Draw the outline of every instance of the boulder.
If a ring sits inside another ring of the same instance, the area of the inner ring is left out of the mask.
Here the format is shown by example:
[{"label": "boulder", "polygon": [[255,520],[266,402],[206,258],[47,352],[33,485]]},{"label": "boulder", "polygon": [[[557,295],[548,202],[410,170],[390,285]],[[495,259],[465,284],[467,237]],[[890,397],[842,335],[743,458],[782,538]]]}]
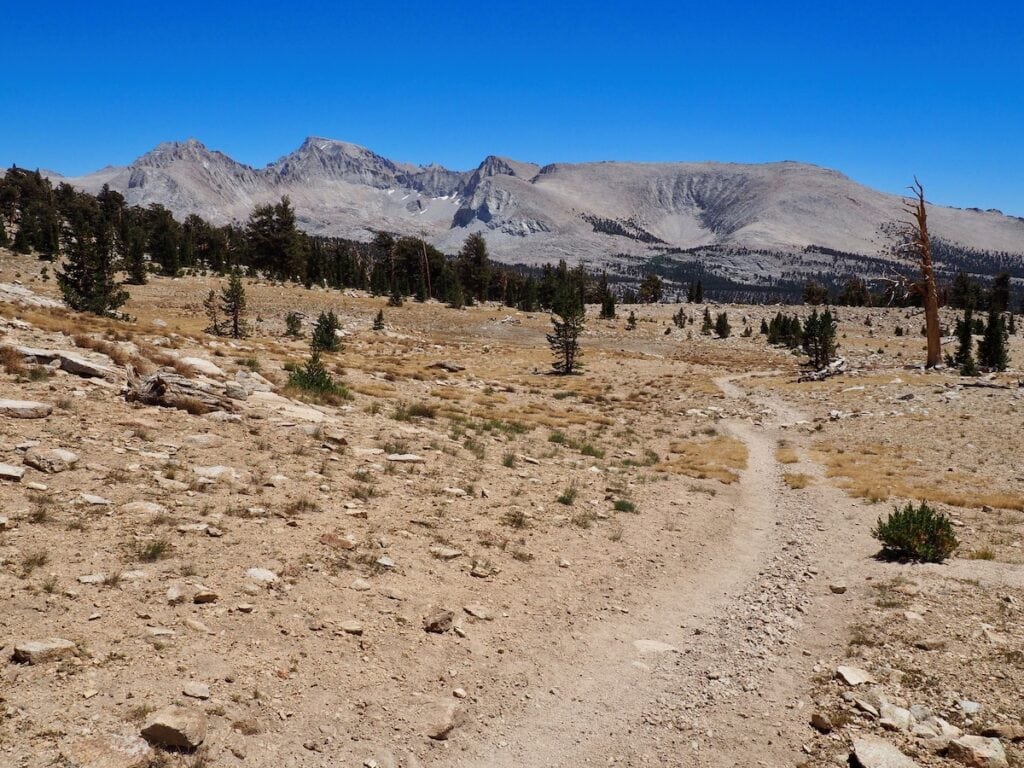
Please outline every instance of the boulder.
[{"label": "boulder", "polygon": [[433,710],[426,723],[425,732],[430,739],[437,740],[447,740],[453,731],[461,722],[463,718],[463,713],[459,705],[455,702],[448,702]]},{"label": "boulder", "polygon": [[223,378],[225,374],[221,368],[212,362],[202,358],[189,356],[191,357],[183,357],[179,358],[179,362],[190,367],[199,373],[208,376]]},{"label": "boulder", "polygon": [[51,405],[33,401],[24,401],[0,399],[0,416],[6,416],[11,418],[32,419],[44,418],[50,415],[53,409]]},{"label": "boulder", "polygon": [[386,457],[387,461],[397,463],[424,463],[425,459],[419,455],[413,454],[388,454]]},{"label": "boulder", "polygon": [[0,463],[0,481],[20,482],[24,475],[25,471],[23,468],[3,463]]},{"label": "boulder", "polygon": [[951,741],[947,749],[947,756],[952,759],[964,765],[979,768],[1007,768],[1008,762],[1003,746],[998,738],[970,735],[966,735]]},{"label": "boulder", "polygon": [[426,632],[440,634],[447,632],[452,629],[454,621],[454,612],[442,609],[433,613],[425,617],[423,625]]},{"label": "boulder", "polygon": [[40,363],[45,364],[56,361],[60,369],[72,374],[87,377],[103,378],[112,380],[118,377],[117,371],[113,366],[113,361],[108,357],[104,355],[101,362],[95,362],[79,354],[70,351],[42,349],[27,347],[16,347],[17,351],[25,357],[33,358]]},{"label": "boulder", "polygon": [[153,762],[154,752],[145,740],[135,735],[112,734],[107,736],[83,738],[72,743],[62,754],[66,768],[148,768]]},{"label": "boulder", "polygon": [[861,668],[850,666],[838,666],[836,670],[836,677],[842,680],[849,685],[856,686],[866,683],[875,682],[874,678],[867,672]]},{"label": "boulder", "polygon": [[888,742],[873,737],[854,738],[851,759],[851,764],[863,768],[918,768],[918,764]]},{"label": "boulder", "polygon": [[192,681],[185,684],[182,691],[184,696],[204,700],[210,698],[210,690],[208,684]]},{"label": "boulder", "polygon": [[64,449],[47,449],[37,447],[27,450],[24,459],[25,464],[45,473],[59,473],[70,469],[79,461],[79,457],[74,452]]},{"label": "boulder", "polygon": [[193,750],[202,744],[206,737],[207,727],[205,715],[201,712],[178,706],[169,706],[155,713],[148,719],[141,732],[142,737],[151,743],[159,746],[187,750]]},{"label": "boulder", "polygon": [[42,640],[26,641],[14,645],[13,661],[35,665],[66,658],[74,654],[76,646],[72,641],[60,638],[50,638]]}]

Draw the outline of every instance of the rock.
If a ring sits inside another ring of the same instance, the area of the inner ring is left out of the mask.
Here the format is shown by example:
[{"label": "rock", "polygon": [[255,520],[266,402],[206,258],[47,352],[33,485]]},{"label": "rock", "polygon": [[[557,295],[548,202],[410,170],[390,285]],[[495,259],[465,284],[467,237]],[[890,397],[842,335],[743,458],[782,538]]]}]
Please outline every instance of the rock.
[{"label": "rock", "polygon": [[153,750],[145,740],[135,735],[113,734],[105,737],[90,737],[74,741],[62,755],[66,768],[146,768],[152,764],[154,756]]},{"label": "rock", "polygon": [[186,436],[182,441],[184,445],[194,448],[203,449],[208,449],[220,447],[225,443],[224,438],[212,433],[199,433]]},{"label": "rock", "polygon": [[843,594],[847,592],[847,587],[845,583],[832,583],[828,585],[830,590],[833,594]]},{"label": "rock", "polygon": [[433,740],[447,740],[454,729],[458,726],[462,719],[462,711],[456,702],[449,702],[441,707],[428,722],[425,731],[426,735]]},{"label": "rock", "polygon": [[27,451],[24,458],[25,464],[45,473],[59,473],[70,469],[79,461],[79,457],[72,451],[64,449],[45,449],[36,447]]},{"label": "rock", "polygon": [[998,738],[1003,740],[1015,742],[1024,741],[1024,725],[1018,724],[1000,724],[986,728],[982,732],[982,736]]},{"label": "rock", "polygon": [[169,605],[177,605],[183,602],[185,598],[184,593],[181,587],[177,585],[172,585],[167,589],[166,596],[166,600]]},{"label": "rock", "polygon": [[464,371],[465,367],[459,364],[449,361],[438,361],[428,366],[428,368],[435,369],[440,369],[450,373],[455,373]]},{"label": "rock", "polygon": [[267,569],[256,567],[252,567],[247,570],[246,574],[248,578],[256,582],[269,584],[277,581],[278,577],[274,572]]},{"label": "rock", "polygon": [[479,604],[469,604],[463,607],[463,609],[467,614],[475,618],[488,621],[493,618],[489,611],[483,606]]},{"label": "rock", "polygon": [[215,481],[223,479],[234,481],[238,481],[243,479],[243,475],[239,471],[232,467],[221,465],[216,465],[212,466],[201,466],[193,467],[193,473],[202,478]]},{"label": "rock", "polygon": [[419,455],[413,454],[388,454],[386,457],[387,461],[401,463],[424,463],[425,459]]},{"label": "rock", "polygon": [[74,642],[59,638],[49,638],[44,640],[17,642],[14,647],[13,658],[15,662],[25,663],[33,665],[66,658],[74,654],[76,647]]},{"label": "rock", "polygon": [[454,612],[442,609],[431,614],[426,617],[423,622],[424,630],[430,633],[442,634],[451,630],[454,622]]},{"label": "rock", "polygon": [[636,650],[642,654],[655,653],[660,653],[673,652],[677,650],[674,646],[660,641],[645,639],[633,640],[633,645]]},{"label": "rock", "polygon": [[981,705],[980,703],[965,699],[960,699],[957,703],[960,708],[965,714],[970,715],[977,714],[981,709]]},{"label": "rock", "polygon": [[360,622],[353,620],[347,620],[340,623],[340,627],[343,632],[347,634],[358,635],[363,635],[363,627]]},{"label": "rock", "polygon": [[304,405],[272,392],[255,391],[250,393],[248,401],[249,405],[260,405],[274,411],[283,418],[320,423],[326,418],[324,413],[311,406]]},{"label": "rock", "polygon": [[0,416],[6,416],[11,418],[30,419],[35,419],[48,417],[52,412],[53,407],[51,405],[33,401],[24,401],[0,399]]},{"label": "rock", "polygon": [[918,764],[905,755],[894,746],[882,740],[868,737],[854,739],[851,764],[863,768],[918,768]]},{"label": "rock", "polygon": [[893,705],[883,701],[879,709],[880,721],[880,725],[885,728],[898,732],[909,731],[914,724],[914,720],[909,710],[904,708]]},{"label": "rock", "polygon": [[342,536],[332,532],[326,532],[320,536],[320,542],[335,549],[344,550],[348,551],[354,549],[358,546],[357,540],[349,534]]},{"label": "rock", "polygon": [[371,589],[371,585],[365,580],[361,578],[356,578],[349,587],[355,591],[363,592]]},{"label": "rock", "polygon": [[436,558],[447,561],[458,558],[464,554],[461,550],[442,545],[435,545],[430,548],[430,553]]},{"label": "rock", "polygon": [[395,567],[395,563],[390,557],[386,556],[382,556],[376,560],[375,563],[378,566],[385,569],[392,569]]},{"label": "rock", "polygon": [[95,362],[77,353],[68,351],[40,349],[28,347],[16,347],[17,351],[25,357],[34,358],[38,363],[47,364],[56,361],[58,368],[72,374],[87,377],[103,378],[113,380],[118,378],[117,370],[113,366],[113,361],[107,356],[102,356],[105,362]]},{"label": "rock", "polygon": [[210,361],[196,357],[181,357],[179,362],[192,368],[203,375],[217,377],[224,377],[226,373],[219,367]]},{"label": "rock", "polygon": [[90,585],[96,585],[104,583],[107,577],[104,573],[96,573],[92,574],[88,574],[77,577],[77,581],[80,583]]},{"label": "rock", "polygon": [[1004,749],[1000,741],[996,738],[968,735],[952,740],[947,749],[947,757],[957,761],[964,765],[980,768],[1007,768],[1008,763]]},{"label": "rock", "polygon": [[0,463],[0,481],[20,482],[24,475],[25,471],[23,468],[3,463]]},{"label": "rock", "polygon": [[915,642],[914,646],[919,649],[928,651],[941,650],[945,648],[947,644],[946,640],[941,638],[924,638]]},{"label": "rock", "polygon": [[161,746],[189,750],[193,750],[202,744],[206,737],[207,727],[205,715],[201,712],[192,710],[179,706],[169,706],[155,713],[148,719],[141,732],[142,736],[151,743]]},{"label": "rock", "polygon": [[109,506],[113,503],[110,500],[100,496],[86,493],[82,493],[81,498],[85,503],[91,506]]},{"label": "rock", "polygon": [[866,683],[872,683],[876,681],[869,673],[862,669],[850,666],[839,666],[836,670],[836,677],[842,680],[849,685],[856,686]]},{"label": "rock", "polygon": [[193,603],[198,604],[207,604],[215,602],[219,599],[218,593],[208,588],[202,587],[193,596]]},{"label": "rock", "polygon": [[834,726],[830,718],[826,714],[816,712],[811,717],[810,722],[813,727],[820,732],[826,734],[831,732]]},{"label": "rock", "polygon": [[182,691],[184,695],[193,698],[205,700],[210,698],[210,690],[207,684],[191,681],[184,685]]},{"label": "rock", "polygon": [[164,515],[168,514],[167,508],[160,504],[154,502],[142,501],[128,502],[120,506],[120,511],[127,514],[148,515]]}]

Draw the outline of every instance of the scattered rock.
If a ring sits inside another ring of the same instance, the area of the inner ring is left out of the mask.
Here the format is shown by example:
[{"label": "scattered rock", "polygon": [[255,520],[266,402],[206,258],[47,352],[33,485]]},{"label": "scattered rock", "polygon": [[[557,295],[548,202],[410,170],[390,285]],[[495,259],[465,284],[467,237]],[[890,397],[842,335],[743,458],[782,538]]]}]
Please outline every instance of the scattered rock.
[{"label": "scattered rock", "polygon": [[982,736],[998,738],[1003,740],[1015,742],[1024,741],[1024,725],[1018,724],[1000,724],[986,728],[982,732]]},{"label": "scattered rock", "polygon": [[462,719],[462,711],[456,702],[450,702],[441,706],[427,724],[425,732],[428,737],[434,740],[447,740],[454,729],[458,726]]},{"label": "scattered rock", "polygon": [[829,584],[830,591],[834,594],[843,594],[847,592],[847,585],[844,583],[838,582]]},{"label": "scattered rock", "polygon": [[193,698],[205,700],[210,698],[210,690],[207,684],[192,681],[185,684],[182,691],[184,695]]},{"label": "scattered rock", "polygon": [[463,609],[468,615],[481,620],[490,620],[493,618],[489,611],[483,606],[479,604],[470,604],[463,607]]},{"label": "scattered rock", "polygon": [[865,737],[854,739],[851,764],[863,768],[918,768],[918,764],[905,755],[892,744],[876,738]]},{"label": "scattered rock", "polygon": [[645,639],[633,640],[633,645],[636,650],[642,654],[674,652],[677,650],[674,646],[660,641]]},{"label": "scattered rock", "polygon": [[348,534],[343,536],[333,532],[326,532],[320,536],[320,542],[333,548],[347,551],[354,549],[358,546],[358,542],[354,537]]},{"label": "scattered rock", "polygon": [[355,620],[346,620],[341,623],[340,627],[343,632],[347,634],[358,635],[362,635],[364,630],[362,624]]},{"label": "scattered rock", "polygon": [[113,502],[103,497],[86,493],[82,493],[81,498],[85,503],[91,506],[110,506]]},{"label": "scattered rock", "polygon": [[183,357],[179,359],[179,362],[192,368],[196,371],[204,375],[223,378],[225,374],[223,370],[215,364],[202,358],[194,357]]},{"label": "scattered rock", "polygon": [[1007,768],[1008,763],[1005,751],[999,739],[981,736],[969,735],[952,740],[947,749],[947,756],[965,765],[980,768]]},{"label": "scattered rock", "polygon": [[206,737],[207,729],[206,719],[204,713],[177,706],[169,706],[153,714],[142,728],[141,734],[148,742],[161,746],[189,750],[193,750],[202,744]]},{"label": "scattered rock", "polygon": [[246,574],[248,578],[256,582],[269,584],[277,581],[278,577],[274,572],[264,568],[252,567],[247,570]]},{"label": "scattered rock", "polygon": [[862,669],[850,666],[839,666],[836,670],[836,676],[847,684],[853,686],[857,686],[866,683],[872,683],[876,681],[869,673]]},{"label": "scattered rock", "polygon": [[0,463],[0,481],[20,482],[24,475],[25,471],[23,468],[3,463]]},{"label": "scattered rock", "polygon": [[59,473],[70,469],[79,461],[79,457],[72,451],[64,449],[54,449],[32,448],[26,452],[24,459],[25,464],[38,470],[50,474]]},{"label": "scattered rock", "polygon": [[388,454],[386,457],[387,461],[401,463],[425,463],[425,458],[415,454]]},{"label": "scattered rock", "polygon": [[33,401],[24,401],[0,399],[0,416],[6,416],[11,418],[30,419],[35,419],[48,417],[52,412],[53,407],[51,405]]},{"label": "scattered rock", "polygon": [[443,545],[435,545],[430,548],[430,553],[437,558],[446,561],[456,559],[464,554],[461,550]]},{"label": "scattered rock", "polygon": [[83,738],[72,743],[62,754],[68,768],[146,768],[151,765],[154,757],[153,750],[145,740],[135,735],[112,734],[108,736]]},{"label": "scattered rock", "polygon": [[826,734],[831,732],[834,726],[830,718],[826,714],[816,712],[811,717],[810,722],[813,727],[820,732]]},{"label": "scattered rock", "polygon": [[13,661],[35,665],[66,658],[74,654],[76,647],[74,642],[59,638],[49,638],[44,640],[26,641],[14,644]]},{"label": "scattered rock", "polygon": [[213,590],[203,587],[198,589],[193,596],[193,603],[198,604],[207,604],[215,602],[219,599],[219,594]]},{"label": "scattered rock", "polygon": [[451,630],[454,622],[454,612],[442,609],[431,614],[426,617],[423,624],[424,630],[430,633],[442,634]]}]

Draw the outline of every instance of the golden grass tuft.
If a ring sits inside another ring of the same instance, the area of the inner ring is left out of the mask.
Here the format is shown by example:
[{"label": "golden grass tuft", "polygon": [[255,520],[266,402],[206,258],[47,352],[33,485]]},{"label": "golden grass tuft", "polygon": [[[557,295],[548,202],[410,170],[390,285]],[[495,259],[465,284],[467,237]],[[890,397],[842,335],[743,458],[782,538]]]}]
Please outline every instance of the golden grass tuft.
[{"label": "golden grass tuft", "polygon": [[789,488],[796,490],[806,488],[811,484],[812,480],[811,476],[804,473],[783,473],[783,480]]},{"label": "golden grass tuft", "polygon": [[655,469],[680,474],[699,479],[713,479],[729,485],[739,479],[739,472],[746,468],[748,455],[745,445],[733,437],[719,436],[710,439],[671,443],[669,450],[672,456],[656,465]]}]

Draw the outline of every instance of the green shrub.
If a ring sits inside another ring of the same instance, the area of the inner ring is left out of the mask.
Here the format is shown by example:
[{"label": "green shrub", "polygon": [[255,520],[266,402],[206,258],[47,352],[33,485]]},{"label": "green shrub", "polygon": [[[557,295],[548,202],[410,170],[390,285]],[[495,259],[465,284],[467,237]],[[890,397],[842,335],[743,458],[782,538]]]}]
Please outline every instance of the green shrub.
[{"label": "green shrub", "polygon": [[346,387],[340,383],[335,382],[323,364],[319,352],[314,351],[304,366],[300,368],[293,368],[289,374],[288,387],[299,390],[318,401],[334,404],[342,400],[351,399],[351,395]]},{"label": "green shrub", "polygon": [[884,521],[880,517],[871,534],[883,544],[883,553],[889,556],[929,562],[942,562],[956,550],[958,543],[949,518],[944,514],[936,511],[924,502],[916,506],[911,502],[901,508],[895,508]]},{"label": "green shrub", "polygon": [[333,311],[321,312],[314,328],[311,343],[312,351],[320,351],[335,352],[340,349],[340,342],[336,333],[340,328],[340,322]]},{"label": "green shrub", "polygon": [[631,501],[623,499],[619,499],[614,502],[614,510],[622,512],[635,513],[637,509],[636,505]]}]

